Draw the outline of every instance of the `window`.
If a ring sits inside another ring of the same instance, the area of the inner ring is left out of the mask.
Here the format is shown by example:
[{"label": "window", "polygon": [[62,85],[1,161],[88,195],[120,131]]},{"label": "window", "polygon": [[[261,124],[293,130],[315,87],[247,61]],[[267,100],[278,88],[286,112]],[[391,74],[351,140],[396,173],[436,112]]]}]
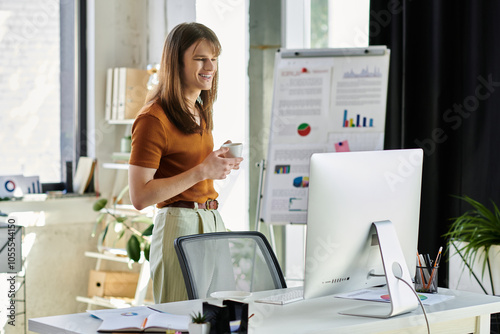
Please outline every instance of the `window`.
[{"label": "window", "polygon": [[59,182],[64,179],[64,161],[73,159],[75,153],[74,108],[74,11],[75,1],[48,0],[42,1],[20,0],[13,1],[0,0],[0,101],[0,154],[1,158],[0,175],[24,174],[26,176],[38,175],[42,183]]},{"label": "window", "polygon": [[369,9],[369,0],[288,0],[283,2],[283,39],[284,47],[289,48],[324,48],[347,47],[363,47],[368,45]]},{"label": "window", "polygon": [[[368,47],[369,11],[369,0],[282,0],[282,13],[283,21],[282,36],[283,46],[288,49],[317,48]],[[304,267],[304,248],[297,247],[305,242],[305,228],[298,225],[287,225],[286,230],[286,262],[284,266],[286,271],[285,275],[291,284],[300,284],[293,280],[299,281],[303,279]]]},{"label": "window", "polygon": [[248,211],[248,162],[249,158],[248,121],[247,67],[248,61],[248,1],[232,1],[216,2],[209,0],[196,0],[196,20],[212,29],[217,35],[222,45],[222,52],[219,58],[220,63],[219,70],[219,85],[218,98],[214,108],[214,149],[218,149],[226,140],[244,143],[243,155],[244,159],[239,171],[234,171],[224,180],[218,180],[214,182],[221,204],[221,212],[227,227],[233,230],[247,230],[249,225],[248,214],[241,214]]}]

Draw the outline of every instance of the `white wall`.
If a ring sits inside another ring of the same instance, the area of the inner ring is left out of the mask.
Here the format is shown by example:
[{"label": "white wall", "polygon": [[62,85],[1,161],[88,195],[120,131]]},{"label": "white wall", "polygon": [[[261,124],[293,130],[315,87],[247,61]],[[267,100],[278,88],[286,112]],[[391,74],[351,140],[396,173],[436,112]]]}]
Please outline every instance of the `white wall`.
[{"label": "white wall", "polygon": [[[18,222],[25,227],[25,235],[23,243],[23,255],[25,259],[26,275],[26,296],[20,291],[16,291],[16,300],[25,297],[27,313],[24,317],[21,313],[24,305],[21,301],[16,301],[16,317],[15,326],[6,324],[6,315],[4,311],[8,302],[7,290],[3,289],[8,274],[0,274],[2,293],[0,297],[0,333],[15,334],[24,333],[24,323],[29,318],[81,312],[85,311],[87,305],[76,301],[76,295],[86,295],[89,270],[95,267],[95,261],[84,257],[84,251],[96,251],[97,239],[90,236],[96,216],[92,209],[95,198],[91,197],[83,197],[31,202],[27,201],[0,202],[0,210],[18,218]],[[22,282],[20,278],[15,278],[18,286]]]},{"label": "white wall", "polygon": [[354,1],[350,0],[329,0],[329,22],[331,22],[329,29],[329,47],[363,47],[368,46],[369,14],[369,0],[358,0]]},{"label": "white wall", "polygon": [[248,195],[248,154],[249,150],[248,127],[248,78],[247,74],[248,58],[248,5],[246,0],[218,2],[207,0],[196,0],[196,20],[212,29],[217,34],[222,46],[222,53],[219,58],[219,86],[218,99],[214,107],[214,149],[218,149],[227,139],[233,142],[242,142],[244,146],[243,154],[244,160],[240,167],[240,170],[234,171],[224,180],[219,180],[215,182],[216,189],[219,193],[219,201],[221,205],[220,211],[227,228],[234,230],[249,230],[248,215],[249,200]]},{"label": "white wall", "polygon": [[[146,69],[148,48],[147,1],[121,0],[115,0],[97,1],[93,0],[87,2],[88,19],[87,36],[88,86],[87,113],[88,138],[87,143],[89,156],[96,157],[99,163],[99,178],[100,190],[104,196],[108,197],[113,186],[117,171],[102,168],[102,162],[111,162],[111,152],[119,152],[120,138],[130,132],[130,126],[124,125],[111,125],[106,122],[104,114],[106,71],[109,67],[129,67]],[[121,175],[126,181],[126,176]]]}]

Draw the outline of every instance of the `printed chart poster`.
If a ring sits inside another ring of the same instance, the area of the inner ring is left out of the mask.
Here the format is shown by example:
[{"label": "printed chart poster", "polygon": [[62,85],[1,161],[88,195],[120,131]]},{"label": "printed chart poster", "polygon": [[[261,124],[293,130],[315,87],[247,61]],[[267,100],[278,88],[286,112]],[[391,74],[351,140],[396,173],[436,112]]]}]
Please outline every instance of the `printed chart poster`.
[{"label": "printed chart poster", "polygon": [[371,132],[383,131],[385,126],[385,110],[387,93],[388,71],[387,59],[384,57],[350,57],[336,62],[333,83],[333,91],[335,95],[334,101],[332,104],[332,122],[329,130],[335,132],[339,131],[348,132],[349,130],[360,129]]},{"label": "printed chart poster", "polygon": [[272,136],[275,144],[312,144],[320,142],[326,142],[327,126],[325,120],[328,114],[328,108],[330,104],[331,78],[331,67],[312,68],[300,67],[297,66],[293,68],[280,69],[277,74],[274,99],[273,103]]},{"label": "printed chart poster", "polygon": [[269,198],[263,205],[267,205],[265,212],[268,212],[268,216],[264,218],[264,221],[270,221],[274,224],[303,223],[306,221],[308,188],[309,184],[309,164],[310,158],[313,153],[322,152],[326,152],[326,145],[275,145],[271,153],[273,157],[268,160],[273,162],[266,167],[267,173],[266,175],[267,179],[266,185]]},{"label": "printed chart poster", "polygon": [[42,192],[40,180],[38,176],[9,175],[3,175],[5,176],[0,176],[0,197],[21,197],[27,194],[41,193]]},{"label": "printed chart poster", "polygon": [[[307,202],[309,182],[309,167],[310,157],[314,153],[382,150],[384,141],[386,102],[390,51],[385,49],[380,55],[354,56],[346,54],[322,57],[302,56],[281,58],[278,53],[275,64],[274,91],[270,137],[266,168],[261,217],[264,222],[274,224],[307,223]],[[309,51],[305,50],[296,54],[305,54]]]}]

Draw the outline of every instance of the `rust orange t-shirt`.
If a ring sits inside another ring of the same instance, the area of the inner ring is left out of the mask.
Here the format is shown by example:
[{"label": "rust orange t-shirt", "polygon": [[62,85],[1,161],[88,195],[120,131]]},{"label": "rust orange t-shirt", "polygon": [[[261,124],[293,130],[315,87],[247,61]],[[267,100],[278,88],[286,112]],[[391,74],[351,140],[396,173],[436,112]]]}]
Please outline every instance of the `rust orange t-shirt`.
[{"label": "rust orange t-shirt", "polygon": [[[177,129],[175,125],[171,123],[159,103],[150,103],[143,107],[136,118],[132,127],[132,148],[129,163],[138,166],[157,169],[153,179],[166,178],[174,176],[190,169],[201,163],[213,150],[213,138],[210,130],[204,130],[202,134],[185,134]],[[196,184],[182,193],[157,204],[158,209],[168,204],[181,200],[203,203],[210,199],[215,199],[218,195],[213,186],[213,180],[205,180]]]}]

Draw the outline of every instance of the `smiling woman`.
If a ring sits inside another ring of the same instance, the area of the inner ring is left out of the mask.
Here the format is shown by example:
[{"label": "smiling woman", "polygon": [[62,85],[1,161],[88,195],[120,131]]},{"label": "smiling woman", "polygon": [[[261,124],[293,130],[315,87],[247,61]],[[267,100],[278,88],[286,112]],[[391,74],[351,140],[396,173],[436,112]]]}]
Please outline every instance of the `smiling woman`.
[{"label": "smiling woman", "polygon": [[174,239],[182,235],[221,231],[225,231],[225,226],[218,211],[217,193],[213,185],[213,179],[225,179],[233,169],[238,169],[242,158],[230,158],[226,156],[228,148],[222,147],[214,152],[212,111],[217,94],[218,72],[217,58],[221,49],[217,36],[207,27],[198,23],[183,23],[172,29],[165,42],[158,77],[159,83],[147,98],[147,102],[137,116],[132,129],[132,147],[130,159],[129,177],[130,195],[133,204],[138,210],[155,203],[159,209],[155,219],[150,252],[151,273],[155,302],[160,303],[188,299],[173,243]]},{"label": "smiling woman", "polygon": [[[217,72],[217,55],[218,53],[210,43],[204,40],[201,40],[188,48],[184,54],[183,59],[184,69],[183,67],[182,85],[186,97],[193,102],[197,100],[200,90],[211,90],[213,79]],[[197,110],[194,105],[189,107],[194,111],[194,116],[199,116]]]}]

